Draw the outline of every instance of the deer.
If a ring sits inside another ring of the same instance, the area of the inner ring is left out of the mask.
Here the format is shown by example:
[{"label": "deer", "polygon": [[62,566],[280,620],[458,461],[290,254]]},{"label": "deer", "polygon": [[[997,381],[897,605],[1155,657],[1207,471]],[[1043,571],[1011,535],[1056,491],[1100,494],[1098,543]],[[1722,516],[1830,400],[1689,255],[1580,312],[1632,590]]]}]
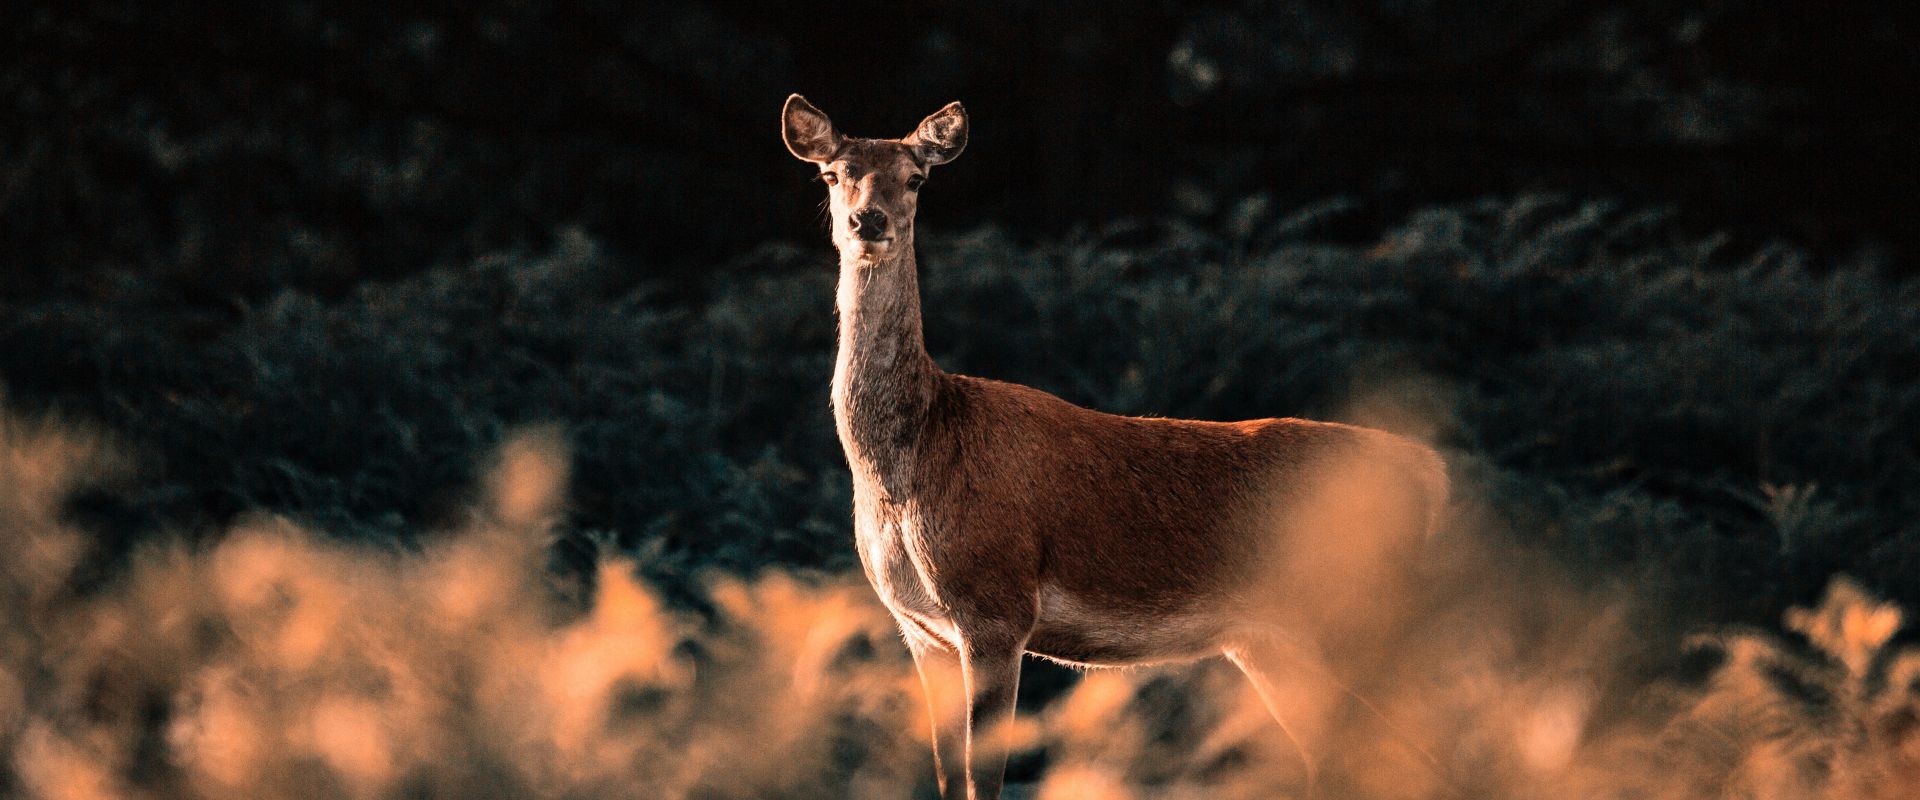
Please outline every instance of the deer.
[{"label": "deer", "polygon": [[831,240],[838,252],[838,343],[831,384],[831,411],[853,482],[853,534],[863,571],[898,626],[921,678],[930,717],[935,777],[942,800],[992,800],[1000,795],[1009,752],[1000,732],[1011,722],[1024,655],[1084,668],[1132,666],[1223,656],[1240,669],[1301,758],[1305,785],[1312,791],[1319,743],[1336,710],[1323,692],[1302,692],[1298,682],[1318,680],[1334,652],[1379,630],[1385,604],[1405,588],[1422,543],[1439,524],[1449,491],[1446,464],[1432,448],[1401,436],[1357,425],[1286,418],[1223,422],[1115,415],[1087,409],[1028,386],[945,372],[931,359],[924,342],[915,239],[919,195],[933,168],[952,162],[967,147],[970,124],[962,103],[949,103],[897,140],[846,136],[806,98],[794,93],[782,107],[782,139],[793,156],[816,166],[826,188]]}]

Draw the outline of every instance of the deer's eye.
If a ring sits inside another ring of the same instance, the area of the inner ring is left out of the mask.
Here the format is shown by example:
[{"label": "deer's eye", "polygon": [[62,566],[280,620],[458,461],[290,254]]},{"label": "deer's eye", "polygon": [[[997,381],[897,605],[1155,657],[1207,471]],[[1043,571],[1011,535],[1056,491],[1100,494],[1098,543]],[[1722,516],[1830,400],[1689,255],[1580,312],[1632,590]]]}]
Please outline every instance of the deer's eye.
[{"label": "deer's eye", "polygon": [[838,173],[831,171],[821,172],[821,179],[830,186],[837,185],[839,178]]},{"label": "deer's eye", "polygon": [[921,175],[914,175],[909,177],[906,183],[907,188],[911,191],[918,191],[924,182],[925,178]]}]

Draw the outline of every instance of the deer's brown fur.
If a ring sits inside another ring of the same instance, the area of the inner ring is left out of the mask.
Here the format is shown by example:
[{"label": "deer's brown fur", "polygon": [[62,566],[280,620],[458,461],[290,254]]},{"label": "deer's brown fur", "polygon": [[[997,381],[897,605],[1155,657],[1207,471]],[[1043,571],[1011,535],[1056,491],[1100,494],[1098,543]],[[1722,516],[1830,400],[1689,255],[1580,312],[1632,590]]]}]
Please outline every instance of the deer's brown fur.
[{"label": "deer's brown fur", "polygon": [[[996,798],[1006,755],[986,733],[1009,718],[1023,652],[1087,666],[1136,664],[1226,654],[1245,670],[1297,745],[1310,752],[1318,711],[1281,707],[1274,686],[1318,649],[1364,633],[1378,597],[1392,589],[1447,498],[1444,466],[1430,448],[1390,434],[1352,426],[1295,419],[1213,422],[1117,416],[1081,408],[1033,388],[942,372],[925,353],[912,232],[919,180],[965,148],[968,119],[958,103],[948,105],[900,141],[842,137],[819,111],[795,94],[783,112],[783,133],[795,156],[818,164],[829,187],[834,240],[840,251],[840,340],[832,393],[837,428],[854,476],[856,542],[866,573],[897,620],[928,684],[941,786],[946,798]],[[963,684],[957,692],[941,686],[935,676],[957,667]]]}]

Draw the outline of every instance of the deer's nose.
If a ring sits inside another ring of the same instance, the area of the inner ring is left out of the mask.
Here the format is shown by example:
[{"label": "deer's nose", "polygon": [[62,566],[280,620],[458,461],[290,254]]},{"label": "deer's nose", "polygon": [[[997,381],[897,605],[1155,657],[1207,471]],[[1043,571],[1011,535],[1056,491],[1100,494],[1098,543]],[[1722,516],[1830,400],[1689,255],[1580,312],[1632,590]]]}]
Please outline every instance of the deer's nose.
[{"label": "deer's nose", "polygon": [[877,209],[870,208],[853,214],[849,222],[850,229],[857,234],[860,239],[867,241],[876,241],[887,237],[888,225],[887,219],[884,213]]}]

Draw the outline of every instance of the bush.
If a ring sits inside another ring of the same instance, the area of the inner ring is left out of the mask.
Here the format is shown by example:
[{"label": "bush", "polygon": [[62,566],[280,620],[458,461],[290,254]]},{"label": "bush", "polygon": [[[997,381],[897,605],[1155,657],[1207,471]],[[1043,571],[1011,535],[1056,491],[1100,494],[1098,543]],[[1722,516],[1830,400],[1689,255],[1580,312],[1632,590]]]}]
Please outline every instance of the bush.
[{"label": "bush", "polygon": [[[921,243],[929,347],[945,368],[1030,384],[1104,411],[1223,419],[1283,415],[1347,418],[1436,436],[1487,513],[1574,563],[1614,573],[1647,573],[1711,618],[1769,620],[1843,570],[1903,603],[1920,600],[1920,498],[1920,388],[1907,372],[1920,360],[1920,289],[1841,264],[1814,268],[1783,247],[1744,256],[1671,234],[1661,217],[1541,196],[1427,209],[1366,246],[1317,239],[1338,203],[1278,215],[1256,199],[1217,232],[1173,222],[1133,222],[1028,246],[990,228]],[[851,567],[848,484],[828,413],[834,267],[827,245],[771,246],[715,268],[695,290],[631,278],[634,269],[578,231],[562,231],[544,253],[510,252],[360,290],[332,303],[287,290],[226,320],[174,308],[131,281],[103,306],[44,301],[0,310],[0,371],[17,405],[96,418],[153,463],[147,478],[79,509],[128,536],[163,525],[213,529],[248,508],[295,514],[347,535],[394,542],[459,513],[476,455],[514,424],[560,422],[573,444],[576,480],[562,559],[578,565],[594,540],[652,554],[653,577],[675,587],[698,568]]]}]

